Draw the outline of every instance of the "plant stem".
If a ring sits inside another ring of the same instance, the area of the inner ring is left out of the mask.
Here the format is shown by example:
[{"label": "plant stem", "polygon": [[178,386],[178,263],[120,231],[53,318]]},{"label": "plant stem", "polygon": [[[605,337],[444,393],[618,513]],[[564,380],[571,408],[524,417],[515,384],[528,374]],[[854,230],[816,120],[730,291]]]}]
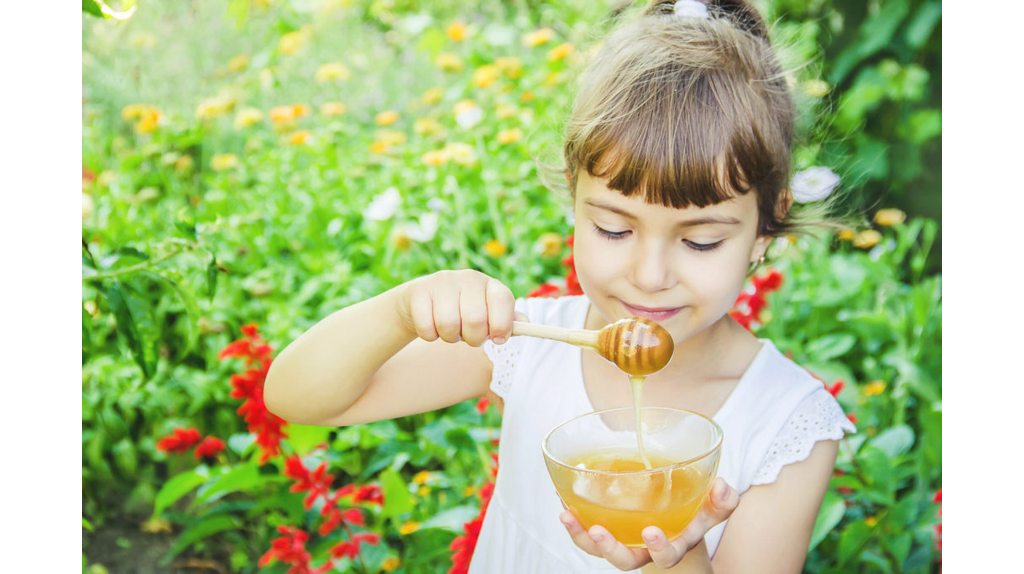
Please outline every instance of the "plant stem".
[{"label": "plant stem", "polygon": [[114,270],[83,277],[83,280],[87,280],[96,281],[126,275],[152,267],[181,253],[184,250],[178,249],[158,257],[130,266]]}]

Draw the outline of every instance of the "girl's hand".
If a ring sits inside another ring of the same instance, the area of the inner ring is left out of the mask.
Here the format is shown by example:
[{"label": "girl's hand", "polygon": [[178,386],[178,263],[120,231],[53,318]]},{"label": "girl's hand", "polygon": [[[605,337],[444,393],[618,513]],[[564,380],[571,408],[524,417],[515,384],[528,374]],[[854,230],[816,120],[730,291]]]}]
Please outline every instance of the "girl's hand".
[{"label": "girl's hand", "polygon": [[514,309],[515,297],[504,284],[482,273],[472,270],[440,271],[412,280],[401,286],[399,300],[399,315],[408,330],[426,341],[434,341],[439,338],[450,343],[463,341],[476,348],[489,338],[498,344],[504,343],[511,334],[513,320],[517,318]]},{"label": "girl's hand", "polygon": [[641,533],[648,548],[630,548],[613,538],[605,527],[594,525],[587,532],[568,509],[559,516],[576,545],[587,553],[605,559],[618,569],[625,571],[634,570],[650,562],[666,570],[679,563],[688,552],[700,543],[711,528],[728,519],[739,503],[739,495],[722,478],[716,478],[702,509],[681,534],[673,540],[667,540],[662,530],[654,526],[646,526]]}]

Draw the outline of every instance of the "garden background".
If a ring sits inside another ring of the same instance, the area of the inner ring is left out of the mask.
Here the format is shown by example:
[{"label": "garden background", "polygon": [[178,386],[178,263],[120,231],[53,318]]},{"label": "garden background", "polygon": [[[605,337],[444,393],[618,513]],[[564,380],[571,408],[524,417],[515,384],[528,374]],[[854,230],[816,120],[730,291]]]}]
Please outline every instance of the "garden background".
[{"label": "garden background", "polygon": [[[275,353],[321,317],[418,275],[446,268],[473,267],[501,279],[520,297],[573,290],[567,201],[543,187],[535,158],[557,162],[558,138],[576,74],[609,24],[616,2],[477,2],[243,0],[106,4],[83,2],[82,411],[83,569],[91,572],[264,571],[440,572],[465,567],[494,474],[500,417],[483,401],[402,419],[339,429],[286,425],[262,407],[262,378]],[[858,434],[843,440],[836,472],[820,513],[806,572],[908,572],[937,570],[941,561],[941,51],[941,3],[921,0],[849,1],[758,1],[784,51],[801,114],[794,169],[826,165],[842,177],[843,208],[864,218],[844,233],[776,242],[768,267],[759,271],[735,308],[735,316],[819,376],[857,423]]]}]

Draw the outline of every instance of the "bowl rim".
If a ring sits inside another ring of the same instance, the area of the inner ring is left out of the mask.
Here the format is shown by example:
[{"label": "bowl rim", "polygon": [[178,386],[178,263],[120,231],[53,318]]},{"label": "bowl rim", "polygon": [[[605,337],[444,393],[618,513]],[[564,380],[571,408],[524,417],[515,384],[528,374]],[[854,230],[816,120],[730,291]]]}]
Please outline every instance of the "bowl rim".
[{"label": "bowl rim", "polygon": [[669,407],[651,406],[641,407],[641,411],[648,410],[675,411],[697,416],[709,422],[717,432],[717,440],[714,445],[701,454],[686,460],[662,466],[631,471],[610,471],[580,468],[562,462],[548,451],[548,442],[551,436],[562,427],[585,417],[626,410],[633,412],[633,407],[629,407],[618,407],[585,413],[572,418],[558,425],[548,433],[542,441],[541,447],[544,458],[561,467],[578,472],[585,472],[597,475],[613,475],[617,476],[647,473],[669,469],[674,469],[692,464],[710,456],[720,449],[724,439],[724,432],[720,425],[711,418],[694,411]]}]

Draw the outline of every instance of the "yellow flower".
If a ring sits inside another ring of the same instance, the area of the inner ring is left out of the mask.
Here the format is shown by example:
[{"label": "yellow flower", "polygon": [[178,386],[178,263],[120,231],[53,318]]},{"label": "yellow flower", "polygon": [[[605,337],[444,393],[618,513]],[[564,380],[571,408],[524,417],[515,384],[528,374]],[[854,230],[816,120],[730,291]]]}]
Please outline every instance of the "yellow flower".
[{"label": "yellow flower", "polygon": [[501,144],[509,144],[520,140],[523,136],[521,129],[517,128],[511,128],[513,129],[503,130],[497,133],[497,141]]},{"label": "yellow flower", "polygon": [[853,240],[854,246],[860,248],[869,248],[878,244],[882,238],[881,233],[873,229],[870,229],[859,232]]},{"label": "yellow flower", "polygon": [[125,121],[129,121],[140,118],[143,112],[143,111],[152,107],[147,104],[130,104],[121,109],[121,116]]},{"label": "yellow flower", "polygon": [[438,150],[427,151],[422,157],[423,163],[430,166],[439,166],[449,161],[450,155],[446,149],[442,149]]},{"label": "yellow flower", "polygon": [[341,63],[335,62],[320,65],[315,74],[315,81],[320,84],[335,80],[348,81],[351,77],[351,71]]},{"label": "yellow flower", "polygon": [[404,132],[392,130],[380,130],[375,133],[377,141],[381,141],[390,148],[391,147],[405,144],[407,141],[407,136]]},{"label": "yellow flower", "polygon": [[434,87],[425,91],[422,96],[422,101],[424,105],[431,105],[441,101],[443,97],[444,93],[443,89],[439,87]]},{"label": "yellow flower", "polygon": [[269,116],[272,122],[277,123],[286,123],[295,120],[295,107],[290,105],[280,106],[272,108],[269,112]]},{"label": "yellow flower", "polygon": [[236,115],[234,122],[234,127],[237,129],[241,129],[250,127],[262,121],[263,119],[263,113],[257,108],[248,107],[240,110]]},{"label": "yellow flower", "polygon": [[531,102],[535,99],[535,95],[533,91],[527,90],[522,93],[519,98],[521,103],[527,103]]},{"label": "yellow flower", "polygon": [[343,114],[346,110],[345,104],[340,102],[327,102],[320,106],[319,110],[322,115],[329,116],[335,116]]},{"label": "yellow flower", "polygon": [[476,160],[475,150],[468,144],[458,142],[454,142],[447,145],[445,149],[451,159],[456,162],[463,165],[472,165]]},{"label": "yellow flower", "polygon": [[462,59],[456,54],[446,52],[438,55],[435,61],[435,65],[442,70],[445,71],[457,72],[462,70],[464,65]]},{"label": "yellow flower", "polygon": [[391,125],[398,121],[399,117],[399,113],[394,110],[382,111],[375,116],[375,123],[380,126],[386,126]]},{"label": "yellow flower", "polygon": [[426,485],[422,485],[419,489],[417,493],[420,496],[426,496],[431,492],[431,488],[430,487]]},{"label": "yellow flower", "polygon": [[551,71],[545,77],[540,84],[546,87],[550,87],[558,85],[562,81],[562,76],[559,72]]},{"label": "yellow flower", "polygon": [[94,202],[91,196],[86,193],[82,193],[82,221],[86,220],[90,218],[94,212],[95,206]]},{"label": "yellow flower", "polygon": [[419,529],[420,525],[419,523],[413,521],[409,521],[399,526],[399,533],[402,535],[407,535],[412,533]]},{"label": "yellow flower", "polygon": [[554,37],[554,31],[550,28],[545,27],[528,33],[524,36],[522,41],[524,46],[531,47],[535,47],[548,42]]},{"label": "yellow flower", "polygon": [[175,170],[180,173],[185,173],[189,171],[192,167],[194,162],[191,156],[185,155],[179,158],[175,164]]},{"label": "yellow flower", "polygon": [[371,153],[378,154],[383,154],[389,150],[389,146],[385,142],[379,141],[375,141],[371,143],[370,148]]},{"label": "yellow flower", "polygon": [[463,496],[466,497],[473,496],[477,491],[476,487],[469,485],[464,488],[463,492]]},{"label": "yellow flower", "polygon": [[227,70],[230,72],[239,72],[248,68],[250,61],[249,56],[242,54],[234,56],[230,59],[227,65]]},{"label": "yellow flower", "polygon": [[866,385],[863,392],[865,396],[869,396],[878,395],[885,391],[886,385],[883,381],[879,380],[870,382]]},{"label": "yellow flower", "polygon": [[495,117],[500,120],[510,118],[516,116],[518,112],[518,108],[516,106],[509,104],[503,104],[505,103],[497,105],[495,112]]},{"label": "yellow flower", "polygon": [[864,519],[864,524],[870,528],[873,528],[877,523],[877,518],[874,516],[869,516]]},{"label": "yellow flower", "polygon": [[311,111],[310,106],[303,104],[292,104],[293,114],[294,117],[297,118],[303,117],[309,115]]},{"label": "yellow flower", "polygon": [[499,257],[507,254],[507,247],[500,240],[492,239],[486,242],[483,247],[484,253],[492,257]]},{"label": "yellow flower", "polygon": [[549,232],[541,235],[538,239],[538,244],[541,250],[541,256],[548,258],[558,257],[561,253],[564,242],[562,238],[558,233]]},{"label": "yellow flower", "polygon": [[812,79],[814,80],[809,80],[803,83],[803,89],[805,93],[812,97],[821,98],[829,93],[830,88],[827,82],[819,79]]},{"label": "yellow flower", "polygon": [[156,108],[150,108],[145,110],[144,110],[138,122],[135,127],[136,131],[140,133],[151,133],[156,130],[157,127],[164,115]]},{"label": "yellow flower", "polygon": [[874,218],[875,223],[882,226],[891,226],[902,223],[906,220],[906,213],[896,208],[888,208],[879,210],[875,215]]},{"label": "yellow flower", "polygon": [[129,41],[132,46],[146,49],[153,48],[157,43],[157,39],[152,33],[146,32],[141,32],[133,35]]},{"label": "yellow flower", "polygon": [[284,34],[279,41],[278,48],[280,52],[289,55],[295,54],[303,46],[310,35],[312,29],[308,26],[304,26],[298,30]]},{"label": "yellow flower", "polygon": [[412,240],[405,232],[400,229],[397,229],[392,236],[392,243],[397,250],[402,251],[408,251],[412,245]]},{"label": "yellow flower", "polygon": [[465,39],[466,31],[467,27],[462,21],[455,21],[450,24],[447,29],[446,32],[451,41],[460,42]]},{"label": "yellow flower", "polygon": [[195,113],[196,118],[202,121],[212,119],[226,114],[233,110],[237,100],[232,96],[222,94],[202,101],[197,107]]},{"label": "yellow flower", "polygon": [[473,74],[472,81],[475,86],[482,88],[486,88],[490,86],[496,81],[500,74],[500,71],[496,65],[492,64],[486,64],[476,69]]},{"label": "yellow flower", "polygon": [[425,117],[416,119],[414,123],[413,130],[417,135],[424,136],[438,133],[442,130],[442,126],[435,120],[431,118]]},{"label": "yellow flower", "polygon": [[238,167],[240,164],[239,158],[235,154],[229,153],[222,154],[218,154],[213,156],[210,163],[212,169],[216,171],[222,171]]},{"label": "yellow flower", "polygon": [[401,559],[392,556],[385,559],[381,564],[381,569],[385,572],[392,572],[396,570],[401,564]]},{"label": "yellow flower", "polygon": [[425,484],[430,477],[430,471],[420,471],[413,476],[412,481],[417,484]]},{"label": "yellow flower", "polygon": [[852,241],[856,235],[854,231],[847,228],[843,228],[838,234],[838,239],[845,241]]},{"label": "yellow flower", "polygon": [[523,68],[522,61],[517,57],[500,57],[496,59],[495,64],[501,72],[505,74],[510,79],[519,79],[523,74]]},{"label": "yellow flower", "polygon": [[574,52],[575,48],[573,44],[568,42],[559,45],[549,51],[546,58],[550,61],[557,61],[562,59]]},{"label": "yellow flower", "polygon": [[301,145],[306,144],[310,142],[312,136],[310,130],[301,130],[293,133],[289,138],[289,142],[294,145]]}]

